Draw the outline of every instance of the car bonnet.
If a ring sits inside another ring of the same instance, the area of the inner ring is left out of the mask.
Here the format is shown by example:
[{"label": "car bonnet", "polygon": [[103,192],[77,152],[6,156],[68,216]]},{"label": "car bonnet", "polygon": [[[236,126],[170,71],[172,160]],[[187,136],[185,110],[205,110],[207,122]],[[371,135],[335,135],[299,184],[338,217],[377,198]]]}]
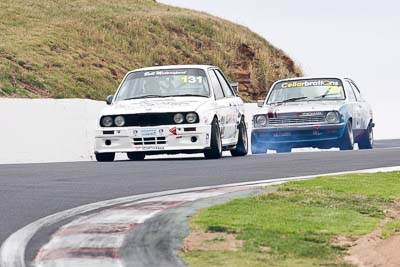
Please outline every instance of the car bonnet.
[{"label": "car bonnet", "polygon": [[257,114],[266,114],[271,112],[276,114],[285,113],[307,112],[330,111],[336,110],[339,111],[343,105],[345,101],[310,101],[306,102],[301,102],[285,103],[279,104],[267,105],[263,107],[258,110]]},{"label": "car bonnet", "polygon": [[137,99],[133,100],[121,101],[117,102],[110,106],[108,106],[103,110],[102,115],[130,114],[156,113],[177,112],[190,112],[195,111],[202,105],[209,101],[209,98],[195,97],[177,97],[175,98],[149,99]]}]

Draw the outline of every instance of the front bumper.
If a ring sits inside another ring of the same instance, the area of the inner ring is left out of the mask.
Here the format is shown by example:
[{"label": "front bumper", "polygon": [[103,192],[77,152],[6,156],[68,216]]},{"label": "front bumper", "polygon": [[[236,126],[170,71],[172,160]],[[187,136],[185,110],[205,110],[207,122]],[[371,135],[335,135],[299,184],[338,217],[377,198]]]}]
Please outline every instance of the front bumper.
[{"label": "front bumper", "polygon": [[[139,127],[109,128],[100,128],[96,130],[95,145],[95,153],[110,153],[143,152],[147,154],[167,154],[170,152],[178,153],[180,152],[185,153],[198,152],[206,149],[210,147],[211,129],[211,125],[178,125],[174,126]],[[176,129],[176,134],[173,133],[172,129]]]},{"label": "front bumper", "polygon": [[337,124],[308,125],[270,127],[253,129],[252,134],[252,143],[257,144],[264,145],[271,148],[284,144],[294,147],[301,147],[312,146],[313,143],[326,142],[338,140],[343,136],[346,124],[344,123]]}]

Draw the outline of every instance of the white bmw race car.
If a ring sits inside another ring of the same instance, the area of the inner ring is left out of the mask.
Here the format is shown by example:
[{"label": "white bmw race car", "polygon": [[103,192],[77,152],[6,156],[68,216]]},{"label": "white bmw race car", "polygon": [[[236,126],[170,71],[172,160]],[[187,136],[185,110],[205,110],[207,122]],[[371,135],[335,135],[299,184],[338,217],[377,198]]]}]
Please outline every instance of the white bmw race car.
[{"label": "white bmw race car", "polygon": [[169,66],[145,68],[129,72],[122,81],[115,95],[107,98],[107,106],[99,115],[95,144],[95,154],[97,161],[113,161],[116,153],[127,153],[129,160],[143,160],[146,155],[163,154],[194,153],[203,153],[207,159],[216,159],[222,157],[222,150],[230,150],[233,156],[246,156],[248,151],[248,143],[243,102],[234,89],[238,85],[230,84],[220,69],[212,66],[188,65],[184,66]]}]

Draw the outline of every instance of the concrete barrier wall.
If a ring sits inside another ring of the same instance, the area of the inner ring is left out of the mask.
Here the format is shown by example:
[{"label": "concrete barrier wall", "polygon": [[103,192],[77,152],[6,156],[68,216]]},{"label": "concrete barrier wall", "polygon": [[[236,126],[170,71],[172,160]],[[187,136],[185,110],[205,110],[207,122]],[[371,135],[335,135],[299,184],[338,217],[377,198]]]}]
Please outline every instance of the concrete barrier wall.
[{"label": "concrete barrier wall", "polygon": [[[85,161],[93,159],[94,133],[98,113],[105,106],[104,102],[79,99],[64,99],[60,100],[52,99],[0,99],[0,164],[11,163],[59,162],[68,161]],[[382,139],[389,138],[400,137],[397,124],[397,132],[389,129],[394,126],[389,124],[382,126],[381,122],[378,122],[377,138]],[[246,111],[247,121],[250,127],[252,114],[257,110],[256,104],[246,104]]]},{"label": "concrete barrier wall", "polygon": [[28,99],[0,99],[0,123],[1,127],[0,138],[0,163],[56,162],[67,161],[91,160],[93,152],[95,121],[96,123],[98,113],[105,104],[101,102],[77,99],[65,100],[41,99],[34,100]]}]

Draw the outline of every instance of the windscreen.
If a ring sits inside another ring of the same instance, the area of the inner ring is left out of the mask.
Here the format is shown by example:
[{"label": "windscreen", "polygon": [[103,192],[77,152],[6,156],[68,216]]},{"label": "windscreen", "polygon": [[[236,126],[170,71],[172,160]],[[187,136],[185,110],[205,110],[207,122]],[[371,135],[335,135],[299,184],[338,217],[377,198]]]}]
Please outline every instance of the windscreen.
[{"label": "windscreen", "polygon": [[210,93],[209,87],[206,75],[204,71],[200,69],[177,69],[173,70],[141,71],[130,73],[124,81],[115,100],[120,101],[134,99],[158,97],[177,97],[190,96],[209,97]]},{"label": "windscreen", "polygon": [[342,82],[338,79],[308,79],[306,80],[298,80],[284,81],[276,84],[273,88],[267,103],[269,104],[278,103],[292,102],[303,101],[314,101],[337,100],[345,100],[345,95]]}]

